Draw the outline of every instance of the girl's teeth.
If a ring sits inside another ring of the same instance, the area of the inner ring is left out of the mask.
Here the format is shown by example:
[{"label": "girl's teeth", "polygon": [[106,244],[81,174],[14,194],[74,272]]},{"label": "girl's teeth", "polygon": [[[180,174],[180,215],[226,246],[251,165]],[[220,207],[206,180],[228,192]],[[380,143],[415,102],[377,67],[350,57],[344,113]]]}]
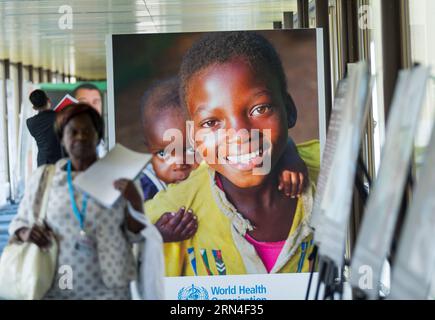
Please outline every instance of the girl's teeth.
[{"label": "girl's teeth", "polygon": [[259,149],[258,151],[247,154],[236,156],[228,156],[227,159],[228,160],[233,163],[239,163],[248,164],[249,162],[250,161],[256,157],[259,156],[260,152]]}]

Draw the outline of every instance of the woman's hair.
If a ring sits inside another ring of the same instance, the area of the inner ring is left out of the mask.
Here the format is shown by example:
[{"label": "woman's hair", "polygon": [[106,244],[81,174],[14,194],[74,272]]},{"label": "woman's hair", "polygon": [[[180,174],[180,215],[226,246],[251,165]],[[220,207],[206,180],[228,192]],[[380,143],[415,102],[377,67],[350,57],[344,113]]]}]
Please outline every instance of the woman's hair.
[{"label": "woman's hair", "polygon": [[83,114],[87,114],[90,118],[98,135],[98,139],[100,140],[103,138],[104,130],[104,123],[102,118],[98,112],[94,108],[89,105],[85,103],[80,103],[76,104],[72,104],[66,107],[56,115],[55,128],[55,132],[60,142],[63,137],[63,132],[65,127],[71,119],[75,117]]},{"label": "woman's hair", "polygon": [[285,106],[288,112],[288,122],[289,128],[294,127],[297,116],[297,110],[292,98],[287,91],[287,83],[285,74],[280,57],[271,43],[260,34],[250,31],[235,31],[231,32],[216,32],[208,33],[197,41],[193,45],[184,56],[181,65],[179,73],[180,79],[180,96],[183,106],[187,107],[185,98],[188,83],[193,75],[211,65],[224,63],[236,58],[241,58],[256,72],[263,72],[267,70],[272,75],[276,77],[285,101]]},{"label": "woman's hair", "polygon": [[30,93],[29,99],[33,106],[36,110],[44,108],[47,104],[49,99],[45,92],[43,90],[37,89]]}]

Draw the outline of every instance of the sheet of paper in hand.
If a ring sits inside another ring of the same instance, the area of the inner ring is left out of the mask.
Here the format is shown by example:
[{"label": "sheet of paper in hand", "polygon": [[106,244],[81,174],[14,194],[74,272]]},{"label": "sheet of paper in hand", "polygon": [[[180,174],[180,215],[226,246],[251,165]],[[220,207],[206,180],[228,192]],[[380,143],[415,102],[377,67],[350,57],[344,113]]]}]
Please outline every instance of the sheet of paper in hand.
[{"label": "sheet of paper in hand", "polygon": [[136,178],[151,159],[151,155],[135,152],[117,143],[114,148],[110,150],[106,156],[96,162],[85,171],[81,173],[73,180],[73,184],[82,191],[87,193],[93,198],[105,207],[109,208],[113,206],[120,196],[120,192],[114,188],[113,183],[116,179],[124,178],[132,180]]},{"label": "sheet of paper in hand", "polygon": [[61,111],[66,107],[72,104],[78,103],[79,101],[70,95],[68,94],[66,94],[62,99],[53,109],[54,111],[59,112]]}]

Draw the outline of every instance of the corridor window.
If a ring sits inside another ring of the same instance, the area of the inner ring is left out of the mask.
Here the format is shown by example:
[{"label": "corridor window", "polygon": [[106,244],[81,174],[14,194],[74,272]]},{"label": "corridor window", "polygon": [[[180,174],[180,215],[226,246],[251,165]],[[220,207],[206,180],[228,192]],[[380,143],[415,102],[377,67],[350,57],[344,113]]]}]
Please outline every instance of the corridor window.
[{"label": "corridor window", "polygon": [[411,43],[411,53],[413,62],[422,64],[427,66],[431,66],[432,76],[428,84],[426,98],[422,110],[415,142],[415,159],[417,169],[420,167],[424,158],[425,151],[429,143],[435,115],[435,25],[435,21],[433,18],[435,15],[435,1],[431,0],[409,0]]}]

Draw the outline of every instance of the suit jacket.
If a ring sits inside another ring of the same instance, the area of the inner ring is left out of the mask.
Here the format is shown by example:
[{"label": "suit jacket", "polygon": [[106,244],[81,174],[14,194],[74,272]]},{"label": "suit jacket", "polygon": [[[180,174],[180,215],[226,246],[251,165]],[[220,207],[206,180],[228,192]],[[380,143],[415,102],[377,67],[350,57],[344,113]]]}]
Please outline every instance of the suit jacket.
[{"label": "suit jacket", "polygon": [[56,113],[50,109],[46,111],[40,112],[36,115],[30,118],[26,121],[29,132],[33,136],[36,141],[38,149],[37,163],[39,167],[40,166],[46,164],[53,164],[57,162],[62,157],[62,153],[60,143],[54,131],[54,124],[56,117]]}]

